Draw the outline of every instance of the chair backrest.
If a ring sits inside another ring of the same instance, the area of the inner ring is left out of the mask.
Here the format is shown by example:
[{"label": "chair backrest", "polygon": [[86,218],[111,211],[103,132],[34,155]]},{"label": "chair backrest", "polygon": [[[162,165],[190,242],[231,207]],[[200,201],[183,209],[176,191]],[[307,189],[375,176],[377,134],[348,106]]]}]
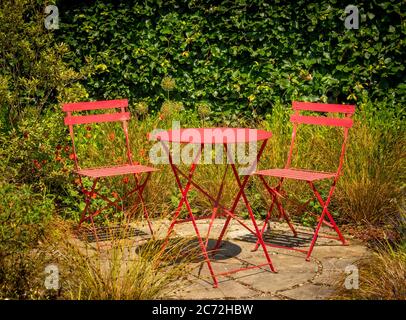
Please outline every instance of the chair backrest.
[{"label": "chair backrest", "polygon": [[[348,138],[348,130],[353,124],[352,116],[356,110],[354,105],[327,104],[323,103],[300,102],[294,101],[292,104],[292,108],[295,113],[291,115],[290,120],[293,124],[292,138],[287,161],[285,168],[289,168],[291,164],[293,151],[297,130],[299,124],[327,126],[341,127],[344,129],[343,140],[339,162],[337,170],[337,176],[339,175],[342,167]],[[305,111],[322,113],[316,116],[301,115]],[[340,114],[345,117],[337,117],[325,116],[331,114]]]},{"label": "chair backrest", "polygon": [[[74,134],[74,125],[109,122],[116,122],[121,121],[126,141],[127,156],[129,164],[132,164],[132,156],[130,147],[127,122],[130,118],[131,114],[126,109],[128,106],[128,99],[122,99],[118,100],[111,100],[87,102],[67,103],[63,104],[62,109],[66,114],[64,121],[65,125],[68,125],[72,142],[76,170],[79,168],[78,159],[75,145]],[[76,113],[95,110],[109,110],[114,112],[88,115],[73,115],[72,113]]]}]

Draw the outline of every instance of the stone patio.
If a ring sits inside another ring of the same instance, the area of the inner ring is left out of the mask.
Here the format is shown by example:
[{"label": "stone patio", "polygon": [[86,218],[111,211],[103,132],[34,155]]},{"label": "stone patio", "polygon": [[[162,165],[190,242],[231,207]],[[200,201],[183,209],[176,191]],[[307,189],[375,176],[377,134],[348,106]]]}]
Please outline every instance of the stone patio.
[{"label": "stone patio", "polygon": [[[218,278],[219,284],[218,288],[213,288],[211,277],[206,263],[202,262],[191,263],[192,271],[185,284],[172,294],[172,298],[177,299],[310,299],[329,299],[334,293],[334,284],[341,280],[347,265],[357,265],[357,262],[368,257],[370,251],[360,242],[347,236],[350,246],[343,246],[337,241],[319,237],[309,262],[305,261],[305,254],[297,251],[267,247],[277,273],[271,272],[268,267],[243,271]],[[239,224],[232,221],[220,251],[211,262],[215,273],[220,273],[255,264],[262,264],[266,262],[261,247],[256,251],[252,252],[255,242],[255,237]],[[307,232],[311,233],[312,229],[301,227],[296,227],[299,232],[297,239],[292,236],[284,223],[273,222],[270,227],[277,236],[270,238],[267,234],[266,239],[273,243],[282,244],[292,244],[306,248],[310,242],[311,236]],[[194,231],[192,223],[182,223],[175,227],[173,237],[194,236]],[[216,237],[219,233],[225,220],[217,219],[211,233],[209,247],[214,245]],[[154,221],[158,236],[164,236],[169,224],[166,220]],[[201,219],[198,223],[200,233],[205,236],[208,226],[208,221]]]}]

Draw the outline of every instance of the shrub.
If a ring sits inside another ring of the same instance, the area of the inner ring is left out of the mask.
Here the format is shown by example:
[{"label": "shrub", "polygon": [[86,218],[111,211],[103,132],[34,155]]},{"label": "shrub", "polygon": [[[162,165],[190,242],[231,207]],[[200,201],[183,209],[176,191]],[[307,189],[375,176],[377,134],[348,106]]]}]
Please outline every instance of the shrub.
[{"label": "shrub", "polygon": [[17,185],[0,182],[0,298],[27,299],[37,298],[41,297],[42,283],[43,279],[44,257],[35,249],[38,249],[54,210],[53,199],[45,193],[41,194],[33,192],[29,186],[25,185]]},{"label": "shrub", "polygon": [[[393,247],[389,245],[384,245],[373,254],[372,258],[361,262],[358,266],[359,272],[359,289],[345,290],[342,285],[337,284],[338,294],[338,298],[345,299],[397,300],[406,300],[406,288],[404,279],[406,278],[406,251],[400,247]],[[341,284],[344,282],[340,281]]]},{"label": "shrub", "polygon": [[63,115],[60,110],[46,110],[40,118],[34,109],[31,118],[27,112],[8,133],[0,133],[0,142],[2,146],[0,150],[0,166],[1,180],[10,183],[30,185],[34,192],[42,193],[47,192],[52,195],[58,208],[58,212],[67,217],[79,217],[77,208],[84,199],[80,197],[77,186],[73,183],[76,177],[72,173],[73,163],[70,159],[72,152],[70,138],[63,123]]},{"label": "shrub", "polygon": [[83,87],[76,81],[90,72],[89,68],[79,71],[75,71],[66,64],[63,60],[68,52],[68,47],[62,43],[55,43],[53,31],[44,29],[44,11],[45,5],[53,1],[7,0],[0,3],[0,45],[2,49],[0,53],[0,131],[9,131],[26,112],[28,107],[30,114],[34,108],[38,114],[60,101],[76,100],[88,96]]},{"label": "shrub", "polygon": [[387,229],[396,229],[401,216],[401,205],[402,201],[405,175],[404,171],[405,163],[405,129],[402,117],[389,108],[385,108],[385,103],[367,101],[359,104],[355,119],[355,126],[350,130],[349,143],[343,171],[343,176],[340,180],[336,192],[334,204],[340,212],[343,221],[358,224],[366,224],[383,227]]},{"label": "shrub", "polygon": [[7,0],[0,3],[0,65],[0,142],[2,147],[0,151],[0,164],[1,182],[31,184],[33,192],[43,193],[45,189],[54,194],[58,203],[66,195],[71,193],[66,178],[70,168],[64,158],[69,156],[70,150],[66,147],[67,135],[62,119],[59,102],[77,101],[89,97],[83,87],[78,82],[83,76],[91,73],[91,68],[85,68],[80,71],[75,71],[64,62],[68,49],[67,45],[54,42],[54,34],[52,30],[46,30],[44,26],[44,7],[54,1]]},{"label": "shrub", "polygon": [[3,147],[0,150],[0,156],[2,160],[0,168],[2,174],[3,180],[16,183],[42,184],[55,190],[58,190],[56,182],[62,179],[71,167],[69,162],[66,161],[71,151],[68,141],[69,137],[66,132],[63,122],[63,116],[61,111],[49,110],[41,117],[35,116],[35,111],[31,114],[26,113],[25,117],[19,121],[15,128],[14,128],[6,134],[0,134],[0,140]]},{"label": "shrub", "polygon": [[103,300],[137,300],[162,298],[170,294],[183,279],[187,267],[186,263],[190,258],[191,251],[187,253],[183,250],[188,240],[184,239],[170,243],[167,249],[161,254],[162,242],[148,239],[135,238],[128,233],[130,225],[124,224],[120,232],[115,231],[111,226],[105,228],[105,232],[110,236],[110,240],[99,244],[101,248],[95,249],[96,245],[78,240],[77,235],[73,234],[71,227],[64,222],[59,221],[54,224],[54,231],[48,242],[48,251],[59,253],[54,256],[54,260],[60,268],[61,277],[60,281],[62,297],[67,299],[84,300],[90,299]]},{"label": "shrub", "polygon": [[172,1],[137,3],[130,1],[118,1],[105,0],[92,3],[71,4],[60,0],[60,11],[64,13],[60,29],[56,33],[59,39],[70,46],[72,51],[69,55],[71,65],[78,70],[86,64],[86,57],[91,56],[98,67],[97,73],[87,79],[84,85],[92,97],[103,98],[129,97],[131,101],[146,100],[153,110],[158,110],[163,101],[168,98],[161,88],[162,79],[167,76],[176,81],[177,92],[171,93],[171,99],[183,102],[186,108],[191,108],[204,99],[212,103],[213,117],[217,116],[220,121],[225,117],[259,114],[266,114],[280,99],[284,104],[296,99],[347,102],[359,101],[364,92],[372,99],[388,99],[400,107],[405,96],[403,55],[404,49],[404,15],[401,2],[392,1],[357,1],[360,17],[360,30],[347,30],[344,25],[346,3],[335,1],[304,1],[269,3],[259,0],[254,1],[238,0],[217,2],[208,4],[201,1],[184,2]]}]

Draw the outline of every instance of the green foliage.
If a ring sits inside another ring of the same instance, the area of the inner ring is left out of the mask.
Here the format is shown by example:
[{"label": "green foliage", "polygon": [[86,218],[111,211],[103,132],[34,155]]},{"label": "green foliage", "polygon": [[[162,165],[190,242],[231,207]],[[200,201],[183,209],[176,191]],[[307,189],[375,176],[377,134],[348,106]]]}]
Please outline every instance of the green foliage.
[{"label": "green foliage", "polygon": [[59,101],[69,101],[87,97],[86,90],[76,81],[90,72],[88,67],[78,72],[69,67],[62,59],[68,52],[68,47],[62,43],[55,43],[53,32],[44,28],[44,6],[53,2],[42,0],[38,1],[26,0],[7,0],[0,3],[0,56],[0,130],[9,130],[23,117],[27,109],[34,109],[39,113],[50,106],[55,104]]},{"label": "green foliage", "polygon": [[65,179],[67,173],[73,167],[65,161],[71,151],[68,141],[69,138],[63,125],[62,112],[49,111],[41,117],[36,116],[36,110],[29,114],[26,109],[26,117],[20,120],[16,126],[6,134],[0,134],[0,140],[2,147],[0,150],[0,157],[1,161],[0,170],[2,174],[2,179],[16,183],[27,183],[34,184],[38,186],[41,184],[50,188],[56,188],[56,185],[60,179]]},{"label": "green foliage", "polygon": [[[38,230],[51,218],[53,207],[53,201],[52,197],[46,194],[38,194],[32,191],[30,187],[26,185],[19,186],[12,184],[1,183],[0,193],[1,197],[1,226],[1,252],[7,255],[10,249],[21,251],[27,249],[38,236]],[[9,250],[5,250],[7,245]]]},{"label": "green foliage", "polygon": [[34,289],[38,288],[37,280],[43,270],[39,269],[44,267],[40,262],[44,257],[39,256],[33,249],[37,248],[54,209],[53,198],[45,192],[43,193],[36,193],[27,185],[17,185],[0,182],[0,298],[10,298],[25,299],[38,297],[38,293]]},{"label": "green foliage", "polygon": [[397,1],[357,1],[360,14],[360,28],[356,30],[347,30],[344,25],[346,2],[336,0],[315,2],[303,1],[268,3],[262,0],[250,1],[242,0],[207,3],[200,1],[113,1],[104,0],[89,4],[72,5],[61,3],[62,24],[57,37],[70,46],[69,63],[79,71],[90,57],[95,63],[97,74],[87,79],[84,85],[92,96],[102,99],[106,98],[129,97],[133,103],[143,99],[155,110],[159,108],[166,95],[161,89],[162,79],[175,79],[177,89],[171,93],[171,98],[183,102],[186,108],[194,107],[203,101],[210,101],[216,121],[228,119],[234,114],[246,113],[251,116],[268,111],[277,101],[288,102],[294,99],[320,101],[355,102],[365,95],[372,100],[383,99],[400,106],[405,96],[404,73],[405,32],[404,3]]},{"label": "green foliage", "polygon": [[7,0],[0,3],[0,146],[0,164],[1,182],[31,185],[33,191],[41,193],[45,190],[54,194],[57,204],[62,204],[66,194],[71,194],[70,178],[69,174],[73,164],[67,161],[71,152],[66,129],[63,123],[63,114],[60,110],[60,102],[83,100],[88,97],[87,93],[77,81],[85,76],[91,74],[91,70],[88,66],[76,72],[63,61],[69,49],[65,44],[55,42],[54,31],[44,29],[44,6],[55,1]]}]

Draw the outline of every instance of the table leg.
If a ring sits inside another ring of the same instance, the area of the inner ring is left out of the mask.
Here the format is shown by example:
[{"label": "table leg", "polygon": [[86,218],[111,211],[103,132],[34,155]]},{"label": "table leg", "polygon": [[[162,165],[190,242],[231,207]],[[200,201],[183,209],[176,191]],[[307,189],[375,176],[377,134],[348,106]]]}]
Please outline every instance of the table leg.
[{"label": "table leg", "polygon": [[[239,191],[236,196],[232,206],[229,212],[234,213],[239,201],[246,186],[250,177],[250,175],[246,175],[243,180],[242,184],[238,186],[240,187]],[[232,216],[228,215],[221,231],[219,237],[213,250],[216,251],[221,245],[222,240],[231,220]],[[257,154],[256,159],[252,165],[252,167],[256,166],[264,150],[268,140],[264,140],[261,145],[260,149]],[[227,153],[227,157],[229,157],[228,151],[227,148],[227,144],[224,144],[224,147]],[[239,178],[238,180],[241,182]]]},{"label": "table leg", "polygon": [[[239,176],[238,172],[234,163],[232,163],[231,166],[232,167],[235,178],[241,190],[241,195],[247,209],[253,225],[255,230],[255,235],[256,235],[259,242],[263,249],[266,258],[270,268],[273,272],[277,272],[274,268],[268,252],[261,233],[256,222],[256,220],[251,208],[248,200],[244,192],[244,188],[239,177]],[[229,152],[228,151],[226,146],[227,155],[229,156]]]},{"label": "table leg", "polygon": [[218,288],[218,282],[213,270],[207,250],[199,231],[198,227],[189,202],[187,198],[187,194],[189,191],[192,184],[192,179],[199,160],[204,146],[201,145],[199,152],[196,156],[190,168],[189,173],[188,179],[185,187],[182,186],[179,176],[177,172],[179,169],[174,165],[172,157],[168,148],[163,144],[166,152],[168,156],[172,170],[175,176],[175,179],[180,190],[182,194],[182,198],[179,203],[173,219],[171,224],[169,228],[165,239],[161,249],[161,254],[168,243],[170,234],[175,226],[177,220],[184,203],[187,209],[195,231],[202,252],[206,263],[207,263],[211,276],[213,280],[213,286]]},{"label": "table leg", "polygon": [[205,242],[206,247],[207,247],[209,239],[209,236],[218,210],[219,204],[223,190],[224,186],[224,183],[228,169],[228,167],[227,165],[223,175],[219,191],[216,197],[214,204],[210,221],[208,231],[207,230],[206,243]]},{"label": "table leg", "polygon": [[192,184],[192,178],[197,165],[195,164],[200,160],[201,150],[198,154],[194,160],[189,170],[189,174],[187,177],[187,182],[184,188],[183,187],[177,172],[178,169],[173,162],[172,156],[171,156],[169,148],[163,142],[162,145],[167,155],[173,172],[175,177],[176,182],[181,192],[182,197],[174,214],[173,218],[162,246],[161,253],[165,248],[169,239],[170,234],[176,224],[177,219],[180,213],[184,203],[187,199],[187,194],[189,191]]}]

